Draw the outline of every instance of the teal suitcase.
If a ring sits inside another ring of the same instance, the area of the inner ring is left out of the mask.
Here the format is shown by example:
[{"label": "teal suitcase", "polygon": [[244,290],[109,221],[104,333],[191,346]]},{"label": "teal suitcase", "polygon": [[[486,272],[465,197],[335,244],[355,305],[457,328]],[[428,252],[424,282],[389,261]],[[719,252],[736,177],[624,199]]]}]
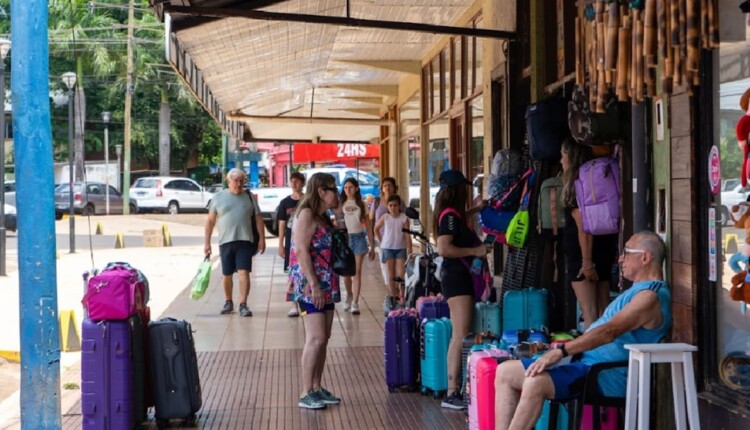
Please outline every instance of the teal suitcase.
[{"label": "teal suitcase", "polygon": [[450,320],[446,318],[423,320],[420,332],[420,366],[422,378],[421,383],[421,392],[425,395],[431,392],[435,398],[439,398],[443,396],[447,390],[447,359],[448,348],[452,334],[452,326]]},{"label": "teal suitcase", "polygon": [[472,331],[475,333],[482,333],[488,331],[497,336],[502,335],[501,320],[501,313],[499,304],[492,302],[477,302],[475,305],[475,310],[473,322],[473,327]]},{"label": "teal suitcase", "polygon": [[531,329],[544,331],[548,326],[548,294],[546,289],[529,288],[529,289],[507,291],[503,297],[503,309],[502,328],[504,331],[515,330],[527,330]]}]

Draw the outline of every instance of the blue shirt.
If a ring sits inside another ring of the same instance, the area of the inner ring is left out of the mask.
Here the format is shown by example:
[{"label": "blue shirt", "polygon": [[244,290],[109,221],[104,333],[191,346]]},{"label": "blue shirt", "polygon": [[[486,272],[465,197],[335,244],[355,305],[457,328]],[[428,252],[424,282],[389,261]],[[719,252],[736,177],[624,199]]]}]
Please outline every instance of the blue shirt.
[{"label": "blue shirt", "polygon": [[[665,281],[643,281],[634,283],[632,287],[620,294],[605,310],[602,316],[591,325],[588,330],[598,327],[608,322],[630,302],[637,293],[646,290],[654,291],[657,295],[661,312],[663,317],[661,326],[654,329],[641,328],[621,334],[613,342],[602,345],[592,350],[584,352],[581,361],[588,365],[606,362],[628,361],[629,351],[623,347],[627,344],[658,343],[664,337],[671,326],[672,319],[671,304],[671,293]],[[599,385],[604,395],[615,397],[624,397],[626,393],[627,370],[623,367],[602,372],[599,378]]]}]

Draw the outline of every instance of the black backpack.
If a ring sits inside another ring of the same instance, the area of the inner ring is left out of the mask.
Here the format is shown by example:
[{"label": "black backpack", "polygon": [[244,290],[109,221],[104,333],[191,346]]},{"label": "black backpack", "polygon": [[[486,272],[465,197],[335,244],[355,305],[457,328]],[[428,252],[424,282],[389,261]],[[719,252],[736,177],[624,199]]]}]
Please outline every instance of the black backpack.
[{"label": "black backpack", "polygon": [[[257,224],[256,219],[255,205],[257,204],[250,190],[246,189],[247,194],[253,204],[253,213],[251,216],[251,223],[253,236],[255,240],[253,241],[256,245],[259,241],[260,235]],[[256,251],[257,253],[257,246]]]}]

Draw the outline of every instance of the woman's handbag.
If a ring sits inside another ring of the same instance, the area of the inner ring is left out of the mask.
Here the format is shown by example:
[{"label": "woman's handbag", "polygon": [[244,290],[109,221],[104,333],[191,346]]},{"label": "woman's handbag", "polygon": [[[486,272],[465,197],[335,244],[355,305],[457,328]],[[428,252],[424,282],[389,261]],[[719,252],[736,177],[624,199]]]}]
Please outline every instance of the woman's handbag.
[{"label": "woman's handbag", "polygon": [[330,266],[335,273],[340,276],[354,276],[356,272],[355,256],[348,244],[348,235],[346,229],[334,229],[332,233],[332,242]]},{"label": "woman's handbag", "polygon": [[193,300],[198,300],[203,297],[207,289],[209,283],[211,272],[210,254],[208,254],[200,265],[192,286],[190,297]]}]

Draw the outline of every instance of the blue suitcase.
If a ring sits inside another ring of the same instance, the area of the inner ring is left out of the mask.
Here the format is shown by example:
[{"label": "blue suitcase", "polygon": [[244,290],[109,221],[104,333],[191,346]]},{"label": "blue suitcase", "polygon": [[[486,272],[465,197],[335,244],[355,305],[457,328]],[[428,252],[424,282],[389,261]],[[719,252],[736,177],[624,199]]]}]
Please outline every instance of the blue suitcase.
[{"label": "blue suitcase", "polygon": [[447,376],[447,358],[448,348],[452,334],[452,328],[451,321],[446,318],[441,319],[423,320],[421,325],[420,352],[420,365],[422,377],[421,382],[421,391],[423,395],[432,392],[435,398],[439,398],[443,396],[447,390],[448,385]]},{"label": "blue suitcase", "polygon": [[441,300],[437,300],[433,301],[424,301],[420,303],[420,308],[418,311],[419,316],[421,320],[428,319],[446,318],[450,318],[450,314],[449,307],[447,301]]},{"label": "blue suitcase", "polygon": [[411,389],[417,389],[418,369],[418,357],[417,320],[414,315],[402,313],[397,315],[387,317],[385,321],[385,342],[384,355],[386,383],[390,392],[394,392],[398,387],[405,386]]},{"label": "blue suitcase", "polygon": [[529,288],[521,290],[511,290],[506,292],[503,298],[503,310],[502,327],[504,331],[528,329],[542,330],[548,327],[548,295],[546,289]]},{"label": "blue suitcase", "polygon": [[475,310],[473,322],[473,332],[478,333],[489,332],[495,335],[502,333],[501,328],[501,315],[499,303],[489,302],[477,302],[475,305]]},{"label": "blue suitcase", "polygon": [[81,394],[82,426],[84,430],[99,430],[103,429],[116,430],[131,430],[134,426],[134,394],[133,390],[134,372],[130,323],[126,320],[94,322],[86,317],[82,325],[81,374]]}]

